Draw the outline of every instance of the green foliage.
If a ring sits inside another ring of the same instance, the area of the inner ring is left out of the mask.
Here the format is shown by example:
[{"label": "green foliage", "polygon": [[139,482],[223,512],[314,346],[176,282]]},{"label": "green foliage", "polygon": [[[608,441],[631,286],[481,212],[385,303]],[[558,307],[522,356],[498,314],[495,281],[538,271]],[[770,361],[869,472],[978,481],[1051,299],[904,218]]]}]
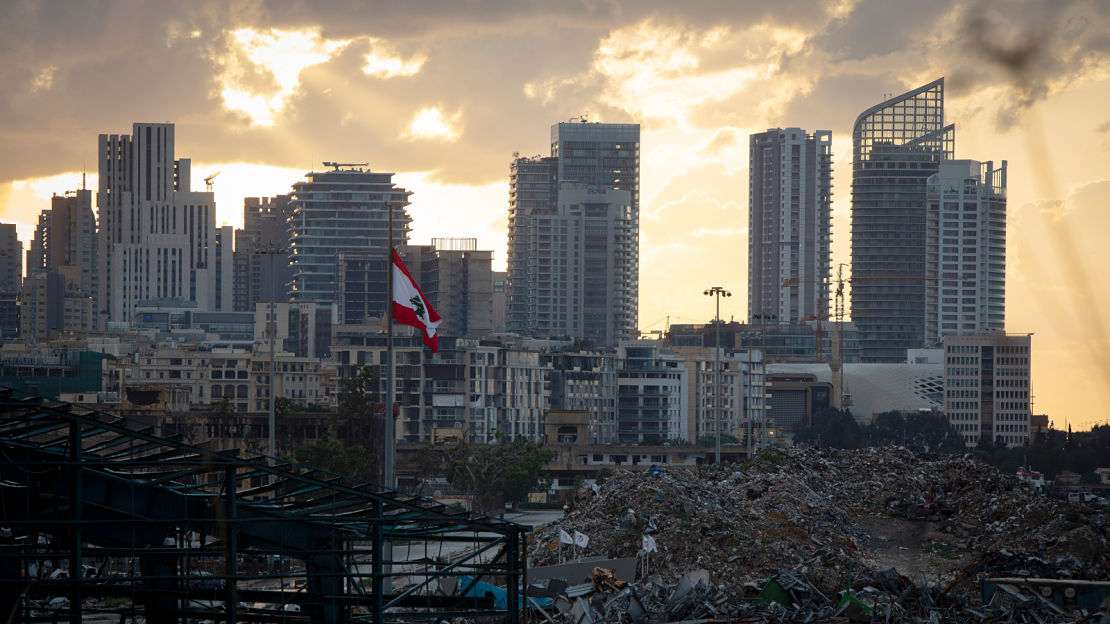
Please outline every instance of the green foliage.
[{"label": "green foliage", "polygon": [[919,452],[945,451],[960,452],[964,451],[963,437],[949,424],[944,414],[932,413],[912,413],[907,415],[894,411],[881,413],[875,417],[873,424],[860,426],[848,412],[826,409],[814,415],[812,426],[796,430],[794,438],[796,442],[822,447],[845,448],[856,448],[870,446],[901,445]]},{"label": "green foliage", "polygon": [[1091,482],[1095,479],[1094,471],[1100,467],[1110,467],[1110,425],[1096,425],[1089,431],[1078,431],[1066,432],[1052,428],[1035,436],[1029,445],[1010,449],[990,444],[975,448],[975,456],[1007,473],[1021,466],[1027,466],[1044,474],[1046,479],[1053,480],[1064,470],[1081,474],[1081,482]]},{"label": "green foliage", "polygon": [[478,509],[491,512],[499,499],[515,504],[525,499],[530,491],[534,491],[541,481],[543,466],[554,457],[554,453],[545,449],[539,444],[522,437],[510,441],[502,434],[496,444],[486,445],[460,443],[442,444],[426,447],[418,451],[418,469],[424,475],[441,474],[456,488],[472,496]]},{"label": "green foliage", "polygon": [[[369,367],[360,365],[354,375],[340,380],[340,401],[338,409],[329,419],[327,436],[293,450],[293,456],[296,461],[349,476],[381,483],[385,479],[382,461],[384,457],[384,440],[385,406],[378,394],[378,380]],[[285,440],[291,446],[293,438],[290,424],[304,409],[288,399],[278,398],[275,402],[275,417],[279,440]]]},{"label": "green foliage", "polygon": [[837,410],[829,408],[820,411],[813,415],[811,426],[795,429],[794,442],[821,447],[844,448],[857,448],[860,444],[860,428],[855,420],[847,410]]},{"label": "green foliage", "polygon": [[[697,438],[696,445],[701,446],[716,446],[716,434],[707,434]],[[722,445],[727,444],[740,444],[740,440],[730,433],[722,431],[720,435],[720,441]]]},{"label": "green foliage", "polygon": [[297,462],[343,475],[365,480],[371,480],[375,478],[377,463],[374,457],[361,444],[347,444],[335,439],[319,439],[312,443],[299,447],[295,452],[295,458]]}]

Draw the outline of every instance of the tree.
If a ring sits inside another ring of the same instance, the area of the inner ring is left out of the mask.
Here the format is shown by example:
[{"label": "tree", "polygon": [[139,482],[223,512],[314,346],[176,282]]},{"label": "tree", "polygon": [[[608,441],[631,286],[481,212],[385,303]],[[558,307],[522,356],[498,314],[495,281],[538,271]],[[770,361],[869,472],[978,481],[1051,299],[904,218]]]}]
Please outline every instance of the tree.
[{"label": "tree", "polygon": [[478,511],[493,512],[499,500],[512,503],[514,507],[540,484],[544,466],[555,457],[554,453],[523,437],[510,440],[499,432],[497,444],[443,443],[426,447],[418,452],[418,468],[425,480],[434,474],[442,474],[453,487],[471,496]]},{"label": "tree", "polygon": [[[293,454],[298,462],[354,477],[381,483],[384,479],[384,421],[385,407],[378,394],[378,378],[368,366],[358,366],[354,375],[340,380],[339,406],[329,426],[326,436],[296,449]],[[293,407],[289,404],[282,404],[282,421],[288,423]],[[278,402],[275,400],[275,421],[278,416]]]},{"label": "tree", "polygon": [[300,463],[332,472],[342,475],[364,480],[370,480],[374,479],[377,463],[374,458],[361,444],[347,444],[335,439],[322,438],[298,448],[295,452],[295,459]]},{"label": "tree", "polygon": [[[715,446],[717,438],[715,432],[698,437],[695,443],[700,446]],[[739,444],[740,440],[730,433],[721,431],[720,436],[720,440],[721,444]]]},{"label": "tree", "polygon": [[796,442],[822,447],[841,448],[856,448],[860,445],[861,431],[853,416],[846,410],[839,410],[827,408],[814,413],[811,426],[798,428],[793,436]]}]

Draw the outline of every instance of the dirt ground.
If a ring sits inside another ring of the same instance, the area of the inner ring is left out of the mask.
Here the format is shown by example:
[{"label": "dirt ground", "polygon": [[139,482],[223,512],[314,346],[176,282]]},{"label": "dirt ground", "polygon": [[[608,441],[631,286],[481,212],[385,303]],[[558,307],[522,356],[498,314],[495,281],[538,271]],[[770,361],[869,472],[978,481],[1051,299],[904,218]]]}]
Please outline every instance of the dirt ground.
[{"label": "dirt ground", "polygon": [[895,568],[901,574],[910,578],[916,583],[920,583],[920,573],[924,573],[928,581],[935,581],[940,573],[960,569],[971,561],[973,553],[960,551],[949,544],[950,536],[936,532],[937,523],[891,517],[863,516],[854,519],[864,528],[870,532],[871,539],[869,544],[864,545],[864,549],[875,561],[878,569]]}]

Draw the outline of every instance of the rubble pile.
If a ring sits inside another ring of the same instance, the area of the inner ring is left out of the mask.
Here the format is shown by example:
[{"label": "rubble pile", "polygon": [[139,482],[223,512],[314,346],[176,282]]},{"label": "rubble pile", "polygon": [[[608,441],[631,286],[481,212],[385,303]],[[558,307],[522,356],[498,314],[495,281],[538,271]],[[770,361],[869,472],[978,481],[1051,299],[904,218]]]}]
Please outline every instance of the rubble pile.
[{"label": "rubble pile", "polygon": [[[979,587],[970,581],[988,576],[1032,577],[1110,580],[1110,515],[1055,500],[969,456],[921,456],[905,449],[888,447],[857,450],[795,449],[765,452],[746,465],[620,471],[593,491],[581,492],[561,521],[540,529],[530,541],[529,566],[551,565],[576,556],[626,557],[640,554],[641,581],[625,589],[613,609],[657,614],[656,621],[725,617],[767,616],[766,608],[787,608],[779,602],[753,602],[753,590],[778,579],[805,597],[792,602],[828,616],[847,606],[837,597],[848,591],[861,594],[872,610],[883,604],[889,617],[937,610],[948,600],[965,606],[974,603]],[[665,615],[649,606],[665,604],[685,579],[699,611],[677,615],[672,607]],[[1024,590],[1018,589],[996,608],[1016,609],[1016,603],[1045,621],[1057,621],[1042,599],[1016,597]],[[589,535],[586,548],[559,544],[560,531]],[[878,526],[895,536],[895,543],[882,543],[873,533]],[[653,537],[659,551],[642,555],[643,536]],[[709,576],[690,584],[689,573],[708,570]],[[606,620],[605,613],[594,600],[594,615]]]}]

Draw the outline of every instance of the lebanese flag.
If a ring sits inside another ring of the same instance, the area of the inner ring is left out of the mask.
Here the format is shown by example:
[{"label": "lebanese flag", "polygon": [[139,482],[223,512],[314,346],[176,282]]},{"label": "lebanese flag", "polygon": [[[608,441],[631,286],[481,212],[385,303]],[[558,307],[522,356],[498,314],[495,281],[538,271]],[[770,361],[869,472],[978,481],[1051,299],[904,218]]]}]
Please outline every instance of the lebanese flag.
[{"label": "lebanese flag", "polygon": [[421,290],[411,276],[395,249],[392,249],[392,314],[395,321],[421,330],[423,334],[423,343],[430,348],[433,354],[438,351],[438,338],[436,330],[441,322],[441,318],[429,303]]}]

